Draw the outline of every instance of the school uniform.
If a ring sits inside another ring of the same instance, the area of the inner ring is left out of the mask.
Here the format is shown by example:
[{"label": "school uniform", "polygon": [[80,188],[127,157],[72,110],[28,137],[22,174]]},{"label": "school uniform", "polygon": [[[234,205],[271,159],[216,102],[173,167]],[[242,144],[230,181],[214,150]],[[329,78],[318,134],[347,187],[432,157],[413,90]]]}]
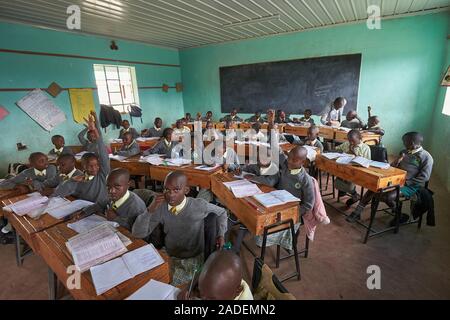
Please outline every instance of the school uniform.
[{"label": "school uniform", "polygon": [[85,179],[79,183],[71,180],[71,183],[63,183],[57,187],[52,196],[56,196],[65,197],[70,195],[80,199],[98,203],[103,205],[108,202],[108,197],[106,183],[107,176],[110,172],[110,160],[104,143],[101,134],[96,142],[98,151],[100,151],[98,155],[100,167],[97,176],[90,176],[85,173]]},{"label": "school uniform", "polygon": [[140,136],[136,129],[130,127],[130,128],[126,129],[122,128],[120,131],[118,139],[123,139],[125,133],[130,133],[132,134],[132,138],[135,139],[139,137]]},{"label": "school uniform", "polygon": [[311,141],[308,139],[307,139],[303,142],[303,146],[304,145],[315,147],[319,149],[321,154],[323,153],[324,147],[320,140],[318,139],[314,139],[316,140]]},{"label": "school uniform", "polygon": [[242,172],[246,172],[252,174],[256,176],[270,176],[278,174],[279,170],[279,163],[277,166],[277,164],[273,162],[272,161],[268,167],[261,167],[260,165],[256,164],[250,164],[242,166],[241,169]]},{"label": "school uniform", "polygon": [[[85,138],[86,133],[88,132],[88,128],[83,129],[78,135],[78,138],[81,144],[87,152],[96,154],[97,156],[98,154],[98,146],[96,142],[90,142],[89,140]],[[100,130],[99,128],[96,129]]]},{"label": "school uniform", "polygon": [[117,153],[119,156],[130,157],[137,155],[141,153],[139,145],[136,140],[134,140],[128,145],[122,145],[121,149]]},{"label": "school uniform", "polygon": [[160,128],[153,127],[148,129],[148,135],[146,136],[151,137],[162,137],[163,133],[163,129],[161,128]]},{"label": "school uniform", "polygon": [[213,118],[211,117],[212,118],[207,118],[206,116],[202,118],[202,122],[209,122],[207,121],[213,122]]},{"label": "school uniform", "polygon": [[131,231],[136,218],[140,215],[148,213],[147,208],[143,200],[137,195],[133,192],[127,191],[124,196],[114,202],[109,200],[107,203],[98,203],[94,206],[97,206],[98,210],[105,214],[108,209],[113,209],[118,216],[113,220],[121,226]]},{"label": "school uniform", "polygon": [[84,173],[76,168],[75,168],[68,174],[58,174],[52,179],[50,179],[45,182],[45,186],[51,188],[55,188],[64,183],[69,183],[69,182],[73,177],[82,176],[84,175]]},{"label": "school uniform", "polygon": [[260,116],[260,117],[253,116],[249,118],[246,121],[246,122],[250,122],[254,123],[255,122],[264,123],[264,118]]},{"label": "school uniform", "polygon": [[243,119],[236,115],[235,116],[227,115],[219,120],[222,122],[230,121],[237,122],[242,122],[243,120]]},{"label": "school uniform", "polygon": [[334,121],[341,123],[342,119],[345,119],[345,116],[343,115],[344,111],[344,107],[340,108],[341,109],[336,110],[333,105],[329,105],[322,113],[321,118],[320,120],[323,125],[325,125],[329,122]]},{"label": "school uniform", "polygon": [[181,138],[187,137],[190,138],[190,135],[191,131],[189,127],[185,126],[184,127],[180,129],[176,128],[173,129],[173,139],[177,140],[177,141]]},{"label": "school uniform", "polygon": [[54,179],[57,175],[57,171],[56,166],[52,165],[48,165],[47,169],[40,171],[34,168],[30,168],[23,171],[14,177],[5,180],[0,183],[0,190],[4,190],[13,189],[19,185],[24,184],[28,180],[32,180],[32,184],[30,186],[30,191],[42,191],[46,187],[46,183],[50,180]]},{"label": "school uniform", "polygon": [[73,154],[72,150],[68,147],[65,146],[59,149],[54,148],[49,151],[48,154],[49,156],[58,157],[62,155],[69,154],[69,155],[73,155]]},{"label": "school uniform", "polygon": [[419,189],[424,187],[426,182],[430,180],[431,175],[434,161],[431,155],[428,151],[424,150],[422,146],[416,149],[411,151],[406,150],[402,151],[405,155],[400,163],[399,162],[398,168],[406,171],[406,181],[405,186],[401,188],[401,193],[408,197],[409,197],[416,193]]},{"label": "school uniform", "polygon": [[303,117],[298,121],[303,122],[307,122],[311,124],[311,125],[315,125],[315,122],[313,118],[311,117],[307,119],[308,118]]},{"label": "school uniform", "polygon": [[172,158],[172,151],[174,148],[178,143],[179,142],[173,141],[168,142],[165,138],[163,138],[153,147],[152,148],[145,151],[143,153],[144,156],[147,156],[151,154],[157,154],[164,155],[169,158]]},{"label": "school uniform", "polygon": [[365,125],[365,124],[361,119],[357,118],[351,120],[350,121],[348,120],[347,119],[341,122],[341,127],[353,129],[362,129]]},{"label": "school uniform", "polygon": [[275,123],[280,124],[291,123],[293,122],[290,118],[286,116],[285,118],[275,117]]}]

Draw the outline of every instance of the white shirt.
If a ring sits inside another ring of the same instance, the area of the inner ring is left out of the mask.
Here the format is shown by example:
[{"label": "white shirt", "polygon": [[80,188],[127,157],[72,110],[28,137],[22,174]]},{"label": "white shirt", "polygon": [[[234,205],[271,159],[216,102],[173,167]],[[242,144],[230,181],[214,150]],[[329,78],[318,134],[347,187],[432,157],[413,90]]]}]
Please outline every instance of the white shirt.
[{"label": "white shirt", "polygon": [[345,118],[344,113],[344,108],[346,107],[339,108],[341,109],[336,110],[333,105],[331,105],[323,112],[320,120],[322,124],[326,125],[327,122],[333,121],[337,121],[341,122],[346,119]]},{"label": "white shirt", "polygon": [[35,168],[34,167],[34,172],[36,176],[46,176],[46,169],[45,169],[42,171],[40,171]]},{"label": "white shirt", "polygon": [[[176,210],[177,211],[174,213],[172,213],[176,215],[181,212],[181,210],[185,207],[187,202],[187,198],[185,196],[184,199],[178,206],[175,206]],[[174,206],[172,206],[168,204],[168,209],[170,213],[171,211],[173,207]]]},{"label": "white shirt", "polygon": [[71,179],[74,174],[75,173],[77,169],[75,167],[70,173],[66,175],[65,174],[61,174],[59,175],[63,178]]}]

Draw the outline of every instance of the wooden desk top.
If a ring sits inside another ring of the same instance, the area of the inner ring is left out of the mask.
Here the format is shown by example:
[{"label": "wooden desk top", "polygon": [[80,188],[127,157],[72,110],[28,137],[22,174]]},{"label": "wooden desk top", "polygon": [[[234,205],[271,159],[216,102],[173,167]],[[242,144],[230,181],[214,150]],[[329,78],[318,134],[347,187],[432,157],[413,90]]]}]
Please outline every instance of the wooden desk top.
[{"label": "wooden desk top", "polygon": [[[361,131],[362,142],[363,142],[370,145],[374,145],[378,144],[381,138],[382,137],[378,134],[374,134],[369,132]],[[347,137],[348,132],[343,130],[339,130],[339,128],[335,128],[335,136],[334,141],[342,143],[348,140]]]},{"label": "wooden desk top", "polygon": [[[142,141],[137,141],[141,151],[144,151],[151,148],[159,142],[159,139],[154,139],[150,140]],[[111,144],[110,142],[111,149],[112,151],[116,150],[118,151],[122,147],[122,143],[118,142],[112,142]]]},{"label": "wooden desk top", "polygon": [[131,175],[136,175],[149,176],[150,174],[150,164],[146,162],[141,162],[140,159],[141,155],[136,155],[134,156],[126,159],[122,161],[119,161],[111,159],[110,162],[111,169],[121,168],[125,168],[129,171]]},{"label": "wooden desk top", "polygon": [[[67,223],[62,223],[37,234],[37,243],[39,253],[75,299],[92,300],[92,299],[105,300],[114,300],[125,299],[152,279],[166,283],[170,283],[168,257],[161,252],[160,253],[165,261],[163,264],[149,271],[142,273],[135,277],[122,283],[101,295],[97,297],[90,272],[86,271],[81,274],[81,289],[73,289],[67,288],[67,281],[70,275],[66,272],[68,267],[74,265],[73,259],[65,244],[67,240],[76,235],[76,232],[67,227]],[[128,231],[120,227],[118,230],[133,241],[127,248],[130,252],[131,251],[147,244],[142,240],[133,238]]]},{"label": "wooden desk top", "polygon": [[303,137],[306,137],[309,127],[303,126],[292,126],[286,125],[284,129],[284,132],[288,134],[291,134]]},{"label": "wooden desk top", "polygon": [[[299,216],[299,207],[298,203],[291,203],[267,208],[260,204],[257,200],[252,197],[250,197],[239,199],[235,198],[231,190],[230,190],[222,183],[235,180],[232,173],[221,173],[213,176],[211,182],[212,191],[217,198],[244,224],[253,235],[262,235],[265,227],[274,223],[277,222],[277,214],[281,213],[281,220],[284,220],[292,218],[294,223],[298,222]],[[262,185],[258,186],[265,193],[275,190],[274,188]]]},{"label": "wooden desk top", "polygon": [[317,155],[315,163],[316,167],[321,170],[329,173],[344,180],[350,181],[356,184],[374,192],[377,192],[382,189],[390,186],[394,186],[398,185],[403,186],[406,180],[406,171],[392,167],[387,170],[370,167],[371,168],[366,168],[358,166],[337,164],[335,160],[330,160],[321,155]]},{"label": "wooden desk top", "polygon": [[319,126],[319,136],[325,139],[333,140],[335,137],[335,129],[332,127],[323,126]]},{"label": "wooden desk top", "polygon": [[150,165],[150,175],[151,179],[158,181],[164,181],[166,177],[170,172],[175,171],[182,171],[187,175],[188,179],[188,185],[192,187],[192,186],[196,186],[200,187],[204,189],[211,189],[211,177],[218,173],[223,172],[221,167],[215,169],[211,171],[207,171],[194,169],[200,165],[191,164],[190,165],[178,167],[174,166],[156,166]]}]

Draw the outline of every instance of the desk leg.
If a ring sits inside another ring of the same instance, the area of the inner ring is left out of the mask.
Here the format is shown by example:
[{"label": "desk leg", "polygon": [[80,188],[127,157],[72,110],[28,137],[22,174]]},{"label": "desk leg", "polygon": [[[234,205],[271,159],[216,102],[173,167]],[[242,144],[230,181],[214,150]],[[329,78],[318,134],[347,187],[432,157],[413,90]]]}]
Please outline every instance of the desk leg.
[{"label": "desk leg", "polygon": [[21,253],[21,240],[20,236],[16,230],[14,230],[15,238],[15,242],[16,260],[17,266],[21,267],[22,265],[23,259]]},{"label": "desk leg", "polygon": [[52,269],[50,268],[48,268],[48,284],[49,300],[56,300],[57,296],[57,285],[58,281],[56,276]]},{"label": "desk leg", "polygon": [[400,222],[401,213],[400,196],[400,186],[397,186],[395,192],[396,190],[396,198],[395,217],[396,220],[395,223],[395,228],[394,233],[398,233],[399,232]]},{"label": "desk leg", "polygon": [[371,232],[373,223],[375,219],[376,213],[378,209],[379,204],[381,197],[381,193],[379,192],[373,197],[371,205],[371,215],[369,224],[363,243],[366,244],[369,237],[370,233]]}]

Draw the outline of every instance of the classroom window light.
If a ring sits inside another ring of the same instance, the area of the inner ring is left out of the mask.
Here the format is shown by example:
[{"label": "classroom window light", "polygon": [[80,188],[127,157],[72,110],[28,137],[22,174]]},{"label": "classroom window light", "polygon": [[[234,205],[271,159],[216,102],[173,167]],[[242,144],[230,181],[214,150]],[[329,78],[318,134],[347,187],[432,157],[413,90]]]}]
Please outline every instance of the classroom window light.
[{"label": "classroom window light", "polygon": [[104,65],[94,64],[94,71],[100,104],[110,105],[120,112],[123,113],[127,113],[130,106],[134,104],[139,105],[139,98],[138,93],[135,67],[108,65]]}]

